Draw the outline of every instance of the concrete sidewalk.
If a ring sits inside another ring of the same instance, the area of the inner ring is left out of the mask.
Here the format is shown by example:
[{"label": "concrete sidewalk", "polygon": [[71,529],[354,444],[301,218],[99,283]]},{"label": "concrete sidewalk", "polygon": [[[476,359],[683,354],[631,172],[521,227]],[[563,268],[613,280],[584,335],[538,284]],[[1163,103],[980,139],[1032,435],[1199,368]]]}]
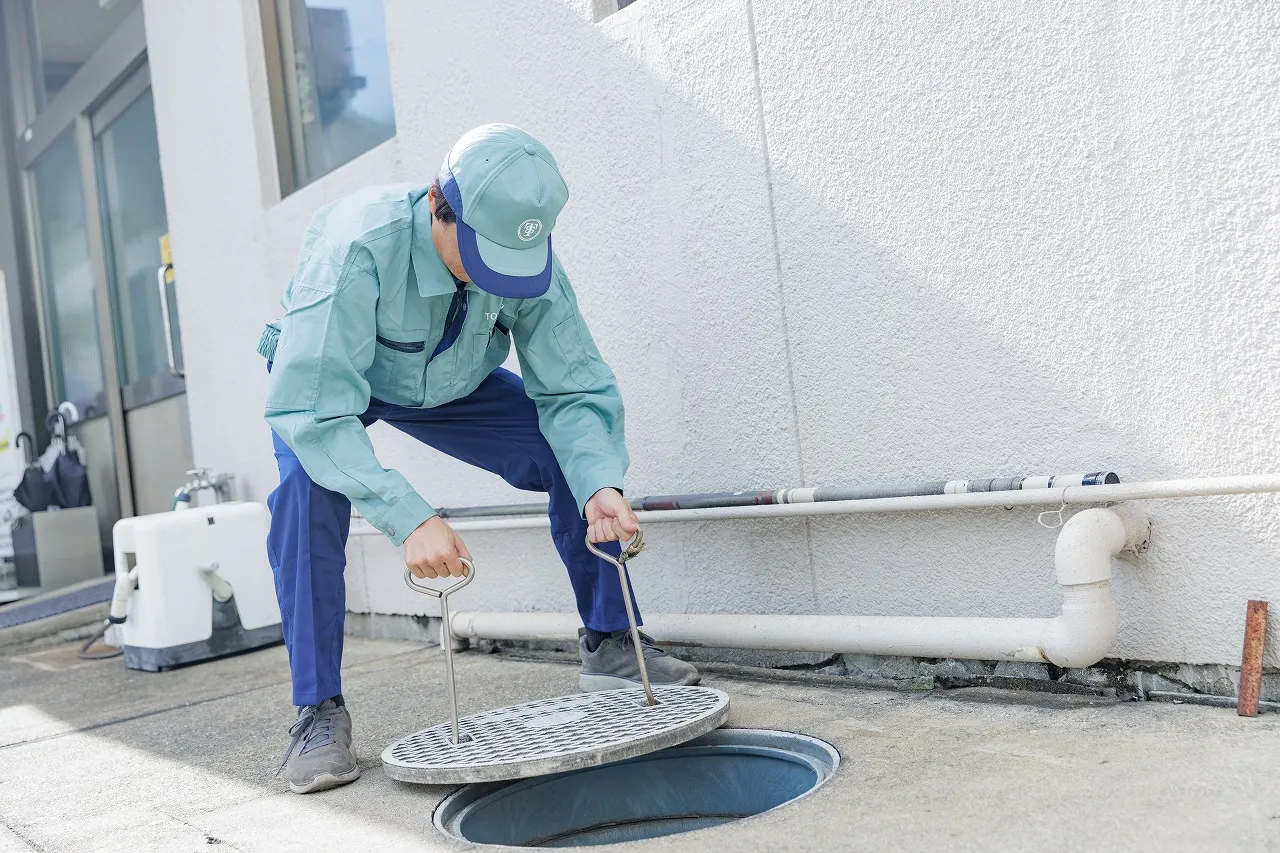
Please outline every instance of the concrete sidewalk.
[{"label": "concrete sidewalk", "polygon": [[[708,831],[619,846],[654,851],[735,851],[892,849],[1059,850],[1280,849],[1280,788],[1269,778],[1280,764],[1280,717],[1240,718],[1232,711],[1190,706],[978,690],[938,691],[916,694],[740,680],[712,675],[706,682],[732,695],[731,725],[797,730],[832,742],[844,756],[838,776],[812,796],[774,812]],[[345,788],[306,797],[292,795],[272,775],[285,747],[291,717],[285,656],[281,647],[164,674],[129,673],[120,660],[88,663],[77,660],[74,643],[0,657],[0,851],[178,851],[226,848],[246,851],[451,850],[464,847],[437,834],[430,822],[433,808],[448,789],[400,784],[383,777],[378,756],[389,740],[447,718],[440,650],[403,643],[348,639],[345,688],[365,777]],[[575,691],[577,670],[569,665],[468,652],[458,658],[460,705],[465,712]]]}]

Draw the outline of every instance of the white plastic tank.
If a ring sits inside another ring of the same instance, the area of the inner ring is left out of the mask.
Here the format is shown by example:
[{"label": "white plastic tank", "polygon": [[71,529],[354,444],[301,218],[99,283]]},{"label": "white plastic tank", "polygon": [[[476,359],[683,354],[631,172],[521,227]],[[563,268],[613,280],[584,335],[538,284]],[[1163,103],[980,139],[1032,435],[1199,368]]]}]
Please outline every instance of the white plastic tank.
[{"label": "white plastic tank", "polygon": [[251,502],[230,502],[121,520],[114,527],[115,566],[118,579],[134,576],[134,583],[118,581],[118,597],[112,615],[119,610],[119,592],[127,586],[127,609],[121,632],[128,667],[146,669],[161,669],[241,651],[279,641],[281,620],[275,594],[273,574],[266,552],[269,512],[263,504]]}]

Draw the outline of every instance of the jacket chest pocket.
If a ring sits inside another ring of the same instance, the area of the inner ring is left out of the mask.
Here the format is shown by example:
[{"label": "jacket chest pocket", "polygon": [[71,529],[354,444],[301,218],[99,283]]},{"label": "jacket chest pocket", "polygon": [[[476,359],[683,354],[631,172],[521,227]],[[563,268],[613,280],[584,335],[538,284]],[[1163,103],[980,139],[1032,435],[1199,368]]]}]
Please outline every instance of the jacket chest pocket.
[{"label": "jacket chest pocket", "polygon": [[424,403],[424,373],[427,361],[425,334],[414,331],[401,332],[406,340],[394,340],[380,335],[376,337],[374,361],[364,375],[370,385],[372,397],[399,405],[418,407]]},{"label": "jacket chest pocket", "polygon": [[509,329],[500,318],[491,331],[484,333],[486,341],[481,372],[485,377],[505,361],[510,350],[511,342]]},{"label": "jacket chest pocket", "polygon": [[504,361],[510,346],[510,335],[496,328],[486,328],[462,334],[453,348],[456,352],[453,372],[455,388],[474,387],[490,372]]},{"label": "jacket chest pocket", "polygon": [[490,321],[461,333],[457,341],[444,353],[437,357],[436,362],[449,358],[444,368],[445,385],[441,389],[450,399],[467,394],[476,388],[484,378],[504,361],[510,348],[510,335]]}]

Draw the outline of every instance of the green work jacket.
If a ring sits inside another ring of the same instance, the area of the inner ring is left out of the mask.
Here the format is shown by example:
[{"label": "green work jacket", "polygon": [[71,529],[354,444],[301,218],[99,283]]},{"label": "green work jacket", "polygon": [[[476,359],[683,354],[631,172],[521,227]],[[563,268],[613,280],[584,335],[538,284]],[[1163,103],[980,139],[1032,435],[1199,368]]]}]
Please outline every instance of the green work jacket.
[{"label": "green work jacket", "polygon": [[467,312],[455,344],[436,355],[457,283],[432,246],[426,186],[391,185],[371,187],[318,210],[307,231],[295,273],[282,299],[285,315],[265,329],[258,350],[272,365],[265,408],[266,421],[297,455],[309,477],[322,487],[344,494],[368,521],[398,545],[435,511],[398,471],[383,468],[359,419],[373,398],[405,407],[434,407],[467,396],[505,359],[514,340],[527,394],[536,405],[541,431],[551,446],[581,510],[601,487],[621,488],[628,461],[624,438],[624,409],[613,372],[602,359],[581,316],[567,276],[556,258],[549,290],[537,299],[504,299],[466,284]]}]

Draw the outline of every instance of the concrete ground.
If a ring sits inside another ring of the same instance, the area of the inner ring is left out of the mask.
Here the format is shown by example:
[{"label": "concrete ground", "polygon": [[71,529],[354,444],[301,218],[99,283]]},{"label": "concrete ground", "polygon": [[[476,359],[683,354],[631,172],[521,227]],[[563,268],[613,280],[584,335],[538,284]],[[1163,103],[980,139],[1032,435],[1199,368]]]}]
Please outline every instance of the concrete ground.
[{"label": "concrete ground", "polygon": [[[1241,719],[1233,711],[1191,706],[972,690],[910,694],[832,686],[743,680],[711,674],[706,682],[732,695],[732,726],[784,728],[824,738],[840,748],[843,764],[829,784],[799,803],[725,827],[628,845],[646,851],[823,851],[865,849],[1085,850],[1280,849],[1280,785],[1270,778],[1280,764],[1280,716]],[[121,661],[79,662],[74,643],[0,656],[0,851],[375,850],[456,850],[466,846],[436,834],[430,814],[447,789],[393,783],[379,770],[381,748],[404,733],[447,719],[440,650],[396,642],[352,639],[346,652],[345,693],[355,721],[356,748],[366,774],[352,786],[306,797],[292,795],[272,774],[285,748],[291,715],[285,654],[279,647],[164,674],[126,672]],[[468,652],[457,659],[463,712],[571,692],[577,684],[574,666]]]}]

